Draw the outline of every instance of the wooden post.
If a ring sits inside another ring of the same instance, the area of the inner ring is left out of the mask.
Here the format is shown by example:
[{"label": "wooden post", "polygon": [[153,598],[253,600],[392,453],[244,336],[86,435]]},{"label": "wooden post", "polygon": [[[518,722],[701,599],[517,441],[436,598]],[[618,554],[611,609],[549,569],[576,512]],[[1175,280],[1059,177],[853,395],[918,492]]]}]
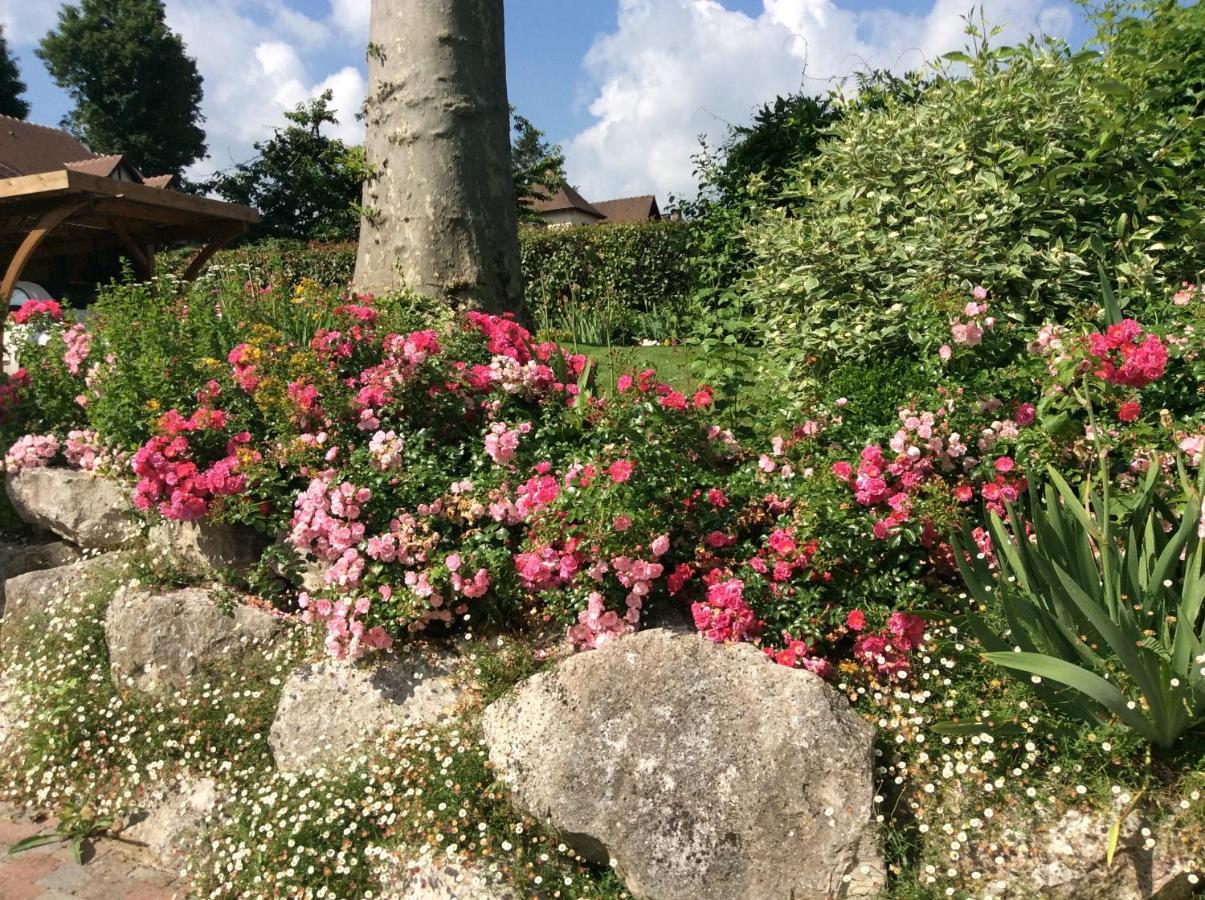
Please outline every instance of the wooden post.
[{"label": "wooden post", "polygon": [[196,278],[212,256],[233,239],[246,231],[247,227],[245,222],[232,222],[222,227],[200,250],[189,265],[183,275],[183,280],[190,281]]},{"label": "wooden post", "polygon": [[3,309],[0,313],[0,366],[3,362],[3,335],[4,323],[7,319],[12,293],[27,263],[47,235],[73,215],[89,205],[89,201],[80,201],[76,200],[63,203],[46,211],[20,244],[13,257],[0,284],[0,301],[3,305]]},{"label": "wooden post", "polygon": [[127,250],[138,274],[142,278],[149,281],[154,275],[154,264],[153,257],[150,247],[139,243],[132,234],[124,221],[118,218],[110,218],[108,222],[121,239]]}]

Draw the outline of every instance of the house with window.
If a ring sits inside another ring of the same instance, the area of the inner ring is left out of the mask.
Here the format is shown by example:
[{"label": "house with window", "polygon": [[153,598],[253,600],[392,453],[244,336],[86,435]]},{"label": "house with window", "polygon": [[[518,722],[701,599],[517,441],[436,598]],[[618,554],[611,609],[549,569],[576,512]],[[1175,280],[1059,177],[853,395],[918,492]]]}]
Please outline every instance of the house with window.
[{"label": "house with window", "polygon": [[562,227],[585,225],[627,224],[660,220],[662,217],[654,195],[646,195],[608,200],[589,202],[572,186],[567,185],[541,199],[529,201],[528,205],[539,217],[541,226],[550,227]]}]

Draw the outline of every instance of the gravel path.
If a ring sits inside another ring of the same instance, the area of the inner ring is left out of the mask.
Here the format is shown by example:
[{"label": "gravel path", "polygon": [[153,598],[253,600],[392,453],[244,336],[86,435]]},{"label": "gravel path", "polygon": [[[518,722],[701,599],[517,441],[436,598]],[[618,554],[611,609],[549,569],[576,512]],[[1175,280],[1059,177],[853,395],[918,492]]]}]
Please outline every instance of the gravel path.
[{"label": "gravel path", "polygon": [[181,900],[188,896],[188,885],[176,875],[150,867],[144,851],[112,840],[101,840],[93,845],[94,853],[85,865],[75,864],[65,843],[53,843],[12,855],[6,851],[13,843],[31,835],[54,832],[54,820],[32,821],[16,806],[0,801],[0,897],[4,900],[63,900],[68,897],[83,900]]}]

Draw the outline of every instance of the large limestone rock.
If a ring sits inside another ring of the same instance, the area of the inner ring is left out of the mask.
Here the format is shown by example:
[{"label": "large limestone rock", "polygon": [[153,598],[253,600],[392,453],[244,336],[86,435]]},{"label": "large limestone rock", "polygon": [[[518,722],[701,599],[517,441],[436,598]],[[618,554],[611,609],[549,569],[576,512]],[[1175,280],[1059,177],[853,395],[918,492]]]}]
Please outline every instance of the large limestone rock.
[{"label": "large limestone rock", "polygon": [[750,645],[720,646],[696,636],[651,629],[566,660],[552,670],[537,675],[485,711],[484,730],[491,761],[510,785],[518,804],[556,828],[584,856],[604,863],[612,859],[634,897],[649,900],[786,900],[874,894],[882,884],[883,868],[872,829],[872,728],[848,708],[845,700],[813,674],[776,665]]},{"label": "large limestone rock", "polygon": [[6,491],[17,513],[27,523],[50,531],[83,548],[100,549],[114,549],[130,545],[139,538],[139,529],[130,512],[130,505],[124,489],[117,482],[86,471],[50,468],[27,468],[6,474]]},{"label": "large limestone rock", "polygon": [[454,660],[451,655],[424,653],[413,647],[403,655],[355,663],[330,660],[302,666],[288,678],[268,739],[278,768],[288,772],[333,765],[383,733],[409,725],[435,723],[451,712],[460,698],[451,670]]},{"label": "large limestone rock", "polygon": [[14,633],[16,626],[28,616],[44,609],[51,603],[57,601],[69,592],[79,596],[91,588],[95,581],[106,573],[116,569],[122,557],[121,553],[107,553],[81,560],[70,564],[42,570],[32,571],[6,580],[4,587],[3,617],[0,621],[0,634],[6,637]]},{"label": "large limestone rock", "polygon": [[105,629],[113,680],[118,687],[130,683],[143,692],[158,692],[182,688],[196,676],[220,665],[231,666],[269,650],[282,631],[282,622],[270,612],[246,605],[236,606],[232,612],[225,612],[207,590],[188,588],[164,593],[124,590],[116,594],[107,611]]},{"label": "large limestone rock", "polygon": [[53,541],[44,543],[24,544],[0,543],[0,613],[2,613],[5,601],[4,584],[8,579],[33,571],[63,566],[79,560],[82,556],[79,550],[61,541]]},{"label": "large limestone rock", "polygon": [[248,528],[220,525],[207,522],[178,522],[165,520],[154,525],[148,533],[148,540],[152,548],[166,552],[184,563],[204,569],[216,571],[228,568],[244,571],[256,563],[267,544],[266,538]]},{"label": "large limestone rock", "polygon": [[212,778],[189,778],[182,781],[170,794],[154,805],[140,818],[124,831],[123,836],[146,845],[162,865],[175,869],[183,865],[201,836],[205,821],[217,806],[217,784]]}]

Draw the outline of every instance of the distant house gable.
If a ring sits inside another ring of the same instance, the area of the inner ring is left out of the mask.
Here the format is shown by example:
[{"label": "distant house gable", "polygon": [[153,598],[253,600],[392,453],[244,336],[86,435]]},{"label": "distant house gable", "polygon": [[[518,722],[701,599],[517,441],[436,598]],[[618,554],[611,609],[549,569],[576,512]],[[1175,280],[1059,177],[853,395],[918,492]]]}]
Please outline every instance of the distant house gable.
[{"label": "distant house gable", "polygon": [[595,224],[603,219],[604,215],[586,200],[572,186],[566,185],[541,199],[532,199],[524,202],[540,217],[544,224],[552,226],[559,225]]},{"label": "distant house gable", "polygon": [[101,155],[93,152],[81,141],[65,130],[34,124],[6,116],[0,116],[0,178],[10,178],[41,174],[65,169],[89,175],[162,188],[174,187],[175,177],[170,175],[146,177],[122,154]]},{"label": "distant house gable", "polygon": [[597,202],[592,205],[606,217],[601,224],[626,224],[660,220],[662,217],[654,195],[642,195],[638,196]]},{"label": "distant house gable", "polygon": [[654,195],[643,195],[590,203],[572,186],[567,185],[541,199],[529,199],[522,202],[539,217],[544,226],[596,225],[603,224],[626,224],[660,220],[662,217]]}]

